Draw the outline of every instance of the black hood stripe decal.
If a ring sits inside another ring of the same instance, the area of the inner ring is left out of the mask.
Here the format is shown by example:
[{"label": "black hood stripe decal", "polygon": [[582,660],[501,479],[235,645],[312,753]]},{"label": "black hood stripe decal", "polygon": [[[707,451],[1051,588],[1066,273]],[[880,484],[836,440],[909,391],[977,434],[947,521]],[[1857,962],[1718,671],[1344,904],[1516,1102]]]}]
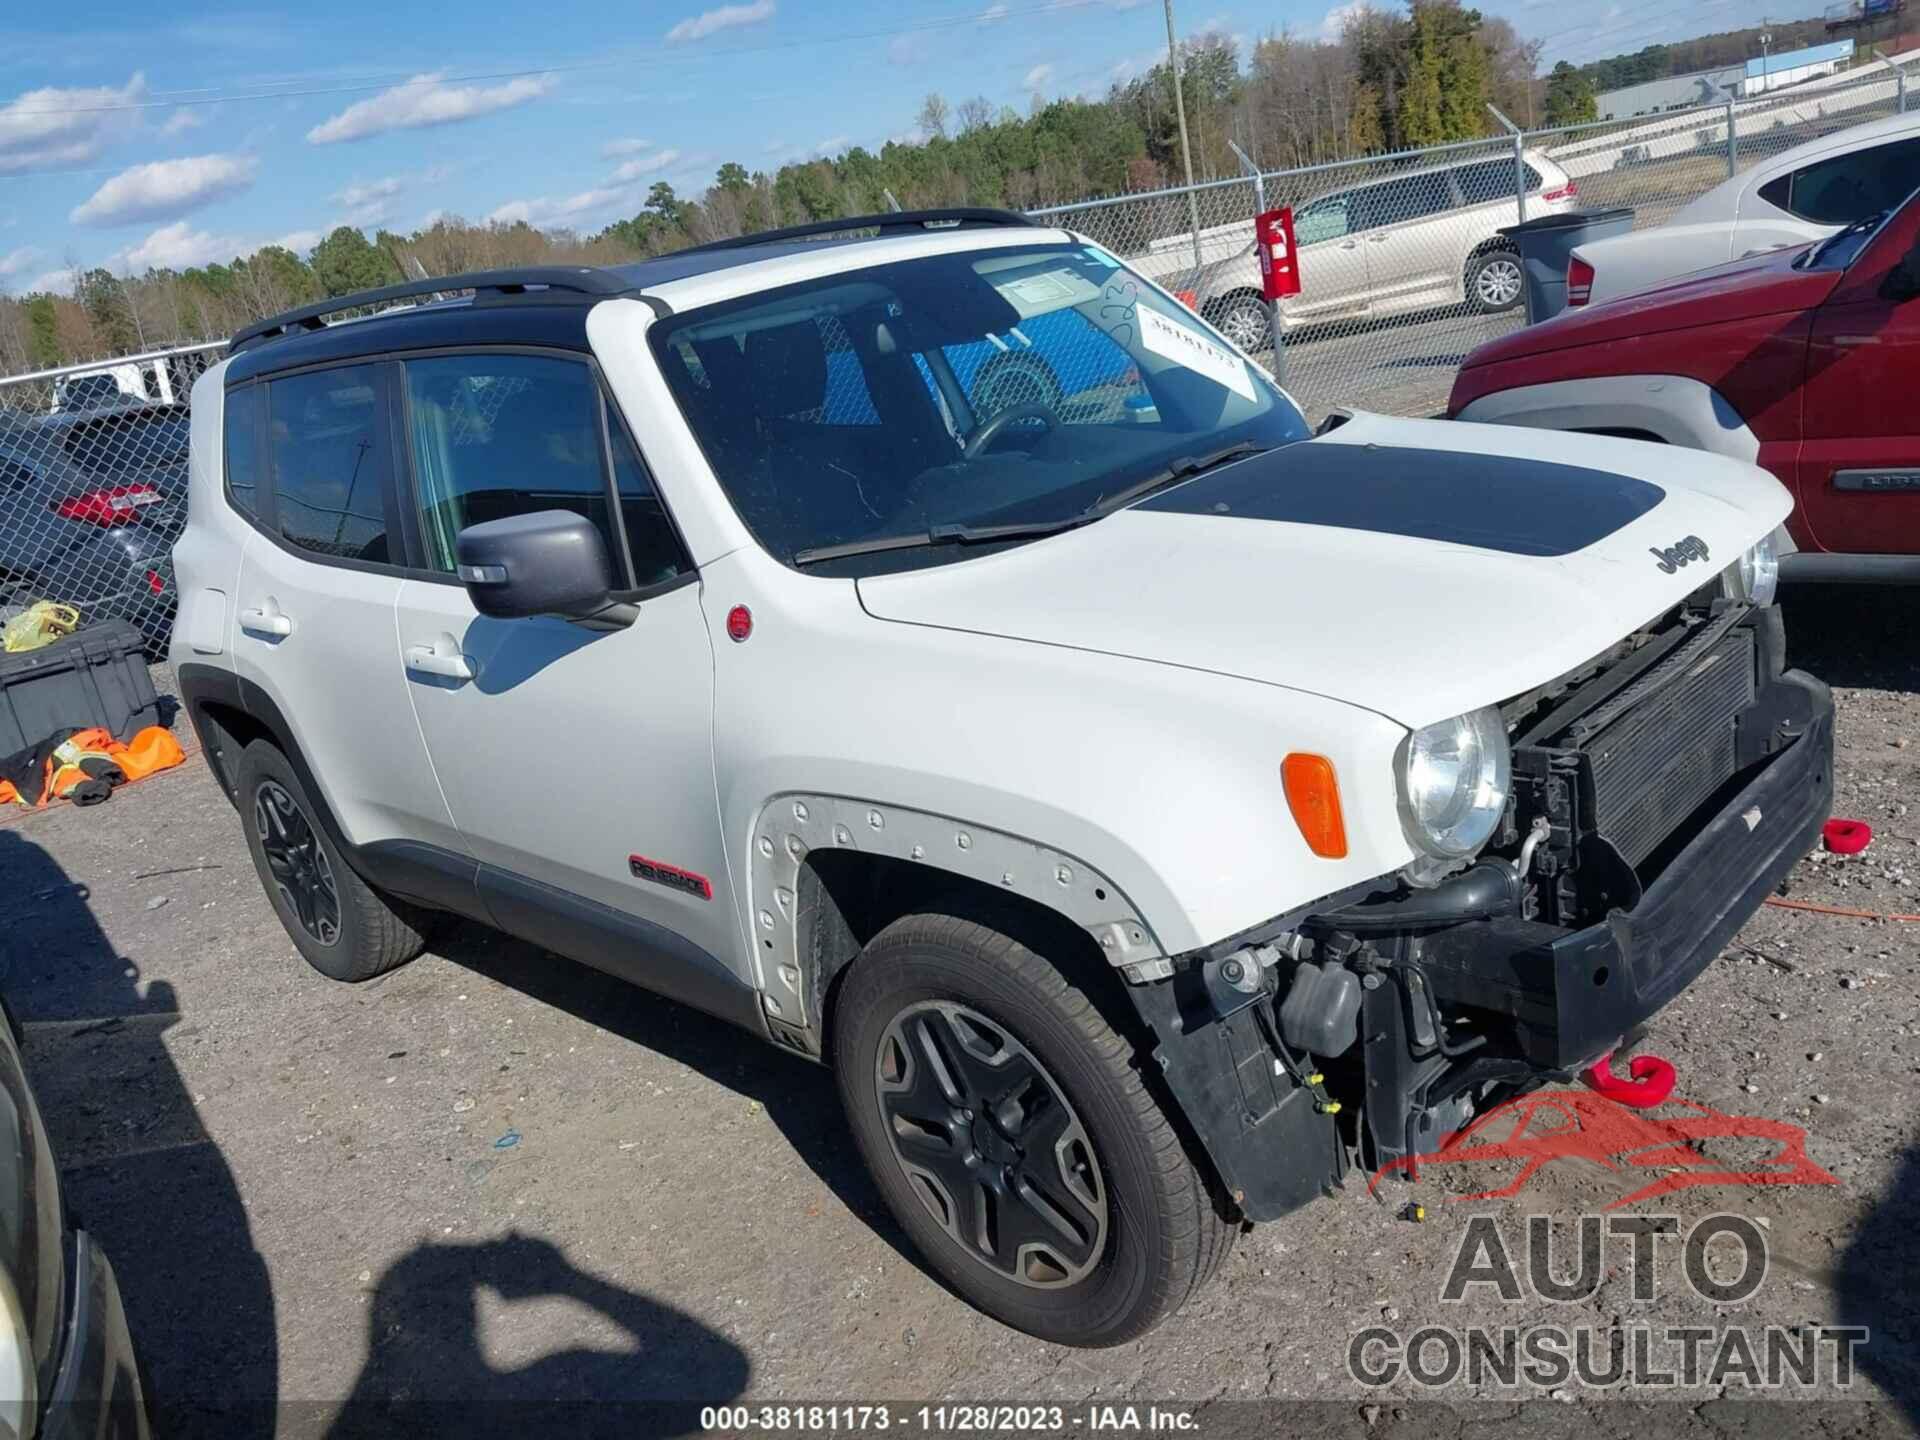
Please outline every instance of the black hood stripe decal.
[{"label": "black hood stripe decal", "polygon": [[1639,479],[1573,465],[1475,453],[1326,442],[1306,442],[1283,447],[1196,478],[1133,507],[1139,510],[1314,524],[1451,543],[1514,554],[1545,557],[1565,555],[1595,544],[1655,508],[1666,494],[1659,486]]}]

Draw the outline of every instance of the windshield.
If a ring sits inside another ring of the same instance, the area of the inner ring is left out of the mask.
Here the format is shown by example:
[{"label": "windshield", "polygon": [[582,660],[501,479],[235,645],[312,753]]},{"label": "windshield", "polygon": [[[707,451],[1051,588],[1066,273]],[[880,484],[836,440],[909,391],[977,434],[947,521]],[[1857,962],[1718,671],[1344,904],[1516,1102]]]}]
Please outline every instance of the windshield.
[{"label": "windshield", "polygon": [[[1166,473],[1169,482],[1231,447],[1263,448],[1306,437],[1305,419],[1265,375],[1096,246],[1050,244],[922,257],[836,275],[669,317],[652,328],[652,342],[677,401],[725,491],[760,544],[780,560],[826,574],[870,573],[961,558],[1102,513],[1099,505]],[[982,544],[941,545],[959,534]],[[897,539],[869,551],[864,542]]]}]

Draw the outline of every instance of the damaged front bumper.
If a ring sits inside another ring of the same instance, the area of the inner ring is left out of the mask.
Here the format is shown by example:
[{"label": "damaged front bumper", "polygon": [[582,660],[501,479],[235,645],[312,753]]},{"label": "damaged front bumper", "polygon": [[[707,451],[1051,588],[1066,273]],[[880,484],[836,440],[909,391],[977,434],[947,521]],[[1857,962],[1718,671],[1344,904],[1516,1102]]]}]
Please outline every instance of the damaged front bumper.
[{"label": "damaged front bumper", "polygon": [[[1337,908],[1291,921],[1291,952],[1255,944],[1194,957],[1164,984],[1127,989],[1157,1038],[1153,1057],[1242,1213],[1250,1220],[1274,1219],[1339,1184],[1355,1147],[1371,1169],[1432,1151],[1495,1097],[1564,1078],[1613,1049],[1700,975],[1818,838],[1833,803],[1833,706],[1827,686],[1797,671],[1770,678],[1764,712],[1778,725],[1775,749],[1742,772],[1697,813],[1633,904],[1581,928],[1554,926],[1506,912],[1385,927],[1386,906]],[[1310,982],[1315,1026],[1304,1026],[1287,996]]]}]

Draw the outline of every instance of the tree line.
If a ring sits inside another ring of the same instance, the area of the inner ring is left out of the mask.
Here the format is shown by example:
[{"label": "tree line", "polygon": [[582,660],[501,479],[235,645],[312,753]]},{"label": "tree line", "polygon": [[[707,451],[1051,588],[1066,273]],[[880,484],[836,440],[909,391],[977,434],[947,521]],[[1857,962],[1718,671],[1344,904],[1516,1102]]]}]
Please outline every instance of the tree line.
[{"label": "tree line", "polygon": [[[1183,171],[1169,67],[1166,62],[1114,80],[1103,99],[1035,99],[1025,115],[977,96],[956,102],[929,94],[916,117],[918,138],[783,164],[769,174],[729,161],[700,195],[683,197],[665,182],[655,183],[639,211],[594,233],[447,217],[409,233],[338,226],[303,256],[271,244],[225,263],[120,276],[100,267],[77,273],[71,293],[0,298],[0,375],[225,336],[257,318],[315,300],[395,283],[407,275],[439,275],[530,264],[615,264],[761,229],[889,209],[979,205],[1026,209],[1176,185]],[[1536,77],[1540,48],[1507,23],[1452,0],[1410,0],[1405,9],[1357,8],[1332,38],[1269,33],[1244,56],[1232,38],[1210,31],[1180,46],[1181,79],[1196,179],[1239,176],[1236,144],[1264,170],[1292,169],[1502,133],[1493,108],[1525,127],[1590,118],[1595,67],[1558,66],[1544,82]],[[1691,57],[1703,41],[1663,49]]]}]

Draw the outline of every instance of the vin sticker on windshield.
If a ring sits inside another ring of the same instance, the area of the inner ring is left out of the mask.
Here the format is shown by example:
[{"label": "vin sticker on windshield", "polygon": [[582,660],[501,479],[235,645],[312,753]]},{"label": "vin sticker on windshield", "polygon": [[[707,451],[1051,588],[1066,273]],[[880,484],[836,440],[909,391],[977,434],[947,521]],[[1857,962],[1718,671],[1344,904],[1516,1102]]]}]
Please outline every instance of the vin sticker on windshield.
[{"label": "vin sticker on windshield", "polygon": [[1228,350],[1194,331],[1142,304],[1137,313],[1141,343],[1151,352],[1196,372],[1252,402],[1257,398],[1245,362]]}]

